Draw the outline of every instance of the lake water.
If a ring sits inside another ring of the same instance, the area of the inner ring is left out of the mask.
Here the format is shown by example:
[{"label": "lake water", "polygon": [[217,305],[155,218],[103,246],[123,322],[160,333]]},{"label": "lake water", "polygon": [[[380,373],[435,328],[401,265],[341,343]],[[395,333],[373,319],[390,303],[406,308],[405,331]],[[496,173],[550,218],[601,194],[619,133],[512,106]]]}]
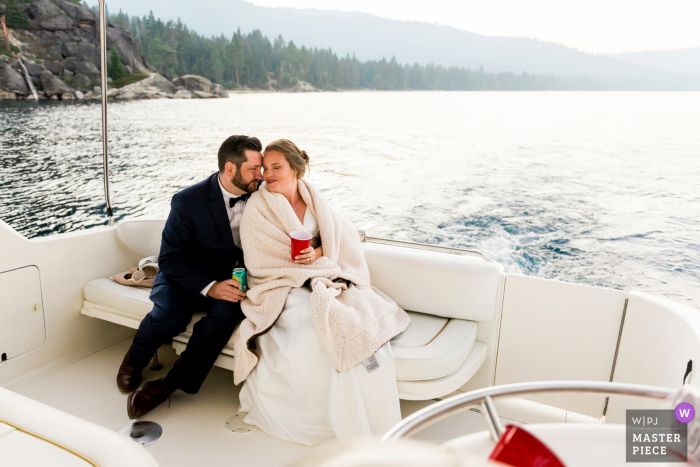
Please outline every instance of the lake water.
[{"label": "lake water", "polygon": [[[324,192],[334,208],[357,225],[378,222],[372,234],[396,239],[478,249],[511,272],[594,285],[651,292],[700,308],[700,93],[572,92],[350,92],[298,94],[276,93],[232,94],[230,100],[162,100],[109,103],[112,201],[118,219],[139,215],[167,215],[171,195],[215,172],[217,147],[229,134],[257,135],[264,144],[278,138],[290,138],[309,153],[312,162],[311,181]],[[102,187],[101,127],[99,103],[0,102],[0,218],[29,238],[103,225],[106,221]]]}]

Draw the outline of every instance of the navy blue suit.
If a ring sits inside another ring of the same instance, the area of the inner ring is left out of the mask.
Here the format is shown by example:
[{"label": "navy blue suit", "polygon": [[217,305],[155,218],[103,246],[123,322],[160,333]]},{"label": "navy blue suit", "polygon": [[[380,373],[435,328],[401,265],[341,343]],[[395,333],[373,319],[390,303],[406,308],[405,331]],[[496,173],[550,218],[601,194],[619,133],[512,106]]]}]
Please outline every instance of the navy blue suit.
[{"label": "navy blue suit", "polygon": [[155,307],[141,322],[130,351],[130,361],[136,368],[143,369],[160,346],[185,330],[195,312],[206,312],[206,316],[197,323],[186,349],[166,377],[166,384],[173,389],[180,389],[192,395],[197,392],[220,353],[230,338],[237,324],[244,318],[239,304],[202,296],[201,292],[210,282],[230,279],[233,268],[244,267],[242,250],[234,244],[224,199],[215,173],[205,180],[174,195],[171,202],[171,210],[163,231],[159,260],[159,270],[150,297]]}]

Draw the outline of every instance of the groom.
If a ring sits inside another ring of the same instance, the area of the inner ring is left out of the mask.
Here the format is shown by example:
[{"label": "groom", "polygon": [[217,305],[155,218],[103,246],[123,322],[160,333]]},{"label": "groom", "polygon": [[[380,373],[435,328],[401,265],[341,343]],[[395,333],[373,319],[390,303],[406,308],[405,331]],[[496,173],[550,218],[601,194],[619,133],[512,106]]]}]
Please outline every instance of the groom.
[{"label": "groom", "polygon": [[[131,392],[128,399],[128,413],[130,420],[141,417],[163,402],[177,389],[193,394],[197,393],[218,356],[231,337],[235,327],[244,317],[239,303],[246,295],[231,278],[233,268],[244,267],[239,232],[239,224],[248,196],[256,190],[261,179],[262,145],[257,138],[236,135],[229,137],[221,146],[218,153],[219,172],[173,196],[170,213],[163,231],[159,260],[159,270],[150,297],[155,306],[141,323],[133,342],[122,363],[117,376],[117,384],[124,392]],[[146,383],[139,391],[143,369],[161,345],[185,330],[195,312],[206,312],[206,316],[196,323],[187,347],[165,378]]]}]

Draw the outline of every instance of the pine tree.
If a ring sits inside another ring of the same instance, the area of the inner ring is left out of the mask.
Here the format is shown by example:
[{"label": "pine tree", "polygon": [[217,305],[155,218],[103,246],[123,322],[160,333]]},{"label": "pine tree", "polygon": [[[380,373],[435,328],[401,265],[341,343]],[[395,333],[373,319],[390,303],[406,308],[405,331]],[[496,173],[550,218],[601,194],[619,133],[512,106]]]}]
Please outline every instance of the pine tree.
[{"label": "pine tree", "polygon": [[110,62],[108,66],[108,75],[111,79],[115,81],[120,79],[126,76],[124,68],[121,62],[120,54],[116,46],[112,46],[110,50]]}]

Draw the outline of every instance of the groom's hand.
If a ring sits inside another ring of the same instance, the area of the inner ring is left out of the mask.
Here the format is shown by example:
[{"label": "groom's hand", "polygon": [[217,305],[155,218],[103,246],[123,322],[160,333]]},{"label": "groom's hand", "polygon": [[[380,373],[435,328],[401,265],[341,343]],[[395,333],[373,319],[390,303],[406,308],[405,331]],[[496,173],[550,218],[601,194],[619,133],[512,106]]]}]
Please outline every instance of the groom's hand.
[{"label": "groom's hand", "polygon": [[207,292],[207,295],[218,300],[224,300],[236,303],[243,300],[245,298],[246,294],[238,288],[241,285],[236,281],[232,279],[214,283]]}]

